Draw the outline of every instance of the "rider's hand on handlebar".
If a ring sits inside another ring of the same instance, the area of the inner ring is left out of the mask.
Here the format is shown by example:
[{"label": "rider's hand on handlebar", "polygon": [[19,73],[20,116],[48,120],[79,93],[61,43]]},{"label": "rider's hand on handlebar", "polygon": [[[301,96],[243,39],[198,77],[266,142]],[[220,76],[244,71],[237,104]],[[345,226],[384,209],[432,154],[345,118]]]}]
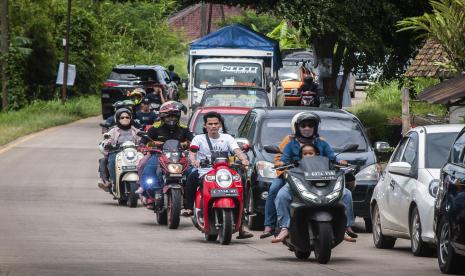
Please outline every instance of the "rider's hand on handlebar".
[{"label": "rider's hand on handlebar", "polygon": [[250,165],[250,164],[249,160],[245,159],[241,161],[242,165],[246,167]]},{"label": "rider's hand on handlebar", "polygon": [[159,147],[163,146],[164,142],[158,141],[152,141],[148,143],[149,146],[154,147]]},{"label": "rider's hand on handlebar", "polygon": [[348,162],[345,160],[341,160],[337,162],[339,163],[338,164],[346,166],[348,165]]},{"label": "rider's hand on handlebar", "polygon": [[200,166],[200,161],[199,160],[195,160],[191,162],[192,164],[192,166],[196,167],[194,168],[199,168]]}]

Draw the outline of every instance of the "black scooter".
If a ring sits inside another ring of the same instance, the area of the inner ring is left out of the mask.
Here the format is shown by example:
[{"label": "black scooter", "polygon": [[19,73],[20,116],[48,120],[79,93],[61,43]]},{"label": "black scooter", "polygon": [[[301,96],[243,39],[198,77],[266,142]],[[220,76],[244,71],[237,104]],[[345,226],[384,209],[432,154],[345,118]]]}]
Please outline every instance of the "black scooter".
[{"label": "black scooter", "polygon": [[[293,198],[290,207],[291,221],[289,231],[289,238],[283,242],[295,255],[299,259],[308,259],[313,249],[317,261],[322,264],[326,264],[330,260],[332,247],[333,248],[343,241],[346,227],[345,207],[340,200],[342,197],[345,184],[344,174],[353,170],[352,168],[339,166],[331,163],[328,157],[318,156],[303,159],[297,164],[291,164],[280,167],[276,167],[277,170],[284,169],[288,169],[285,178],[290,187]],[[280,153],[278,146],[264,146],[265,151],[269,153]],[[342,152],[347,152],[356,150],[359,145],[347,145]]]}]

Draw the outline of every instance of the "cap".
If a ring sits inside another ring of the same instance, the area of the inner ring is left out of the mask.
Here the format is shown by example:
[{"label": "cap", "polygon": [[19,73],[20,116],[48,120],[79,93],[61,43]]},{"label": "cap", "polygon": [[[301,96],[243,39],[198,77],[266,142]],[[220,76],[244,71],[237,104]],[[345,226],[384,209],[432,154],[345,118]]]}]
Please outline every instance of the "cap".
[{"label": "cap", "polygon": [[146,98],[143,98],[141,101],[142,104],[145,104],[150,105],[151,102],[150,99]]}]

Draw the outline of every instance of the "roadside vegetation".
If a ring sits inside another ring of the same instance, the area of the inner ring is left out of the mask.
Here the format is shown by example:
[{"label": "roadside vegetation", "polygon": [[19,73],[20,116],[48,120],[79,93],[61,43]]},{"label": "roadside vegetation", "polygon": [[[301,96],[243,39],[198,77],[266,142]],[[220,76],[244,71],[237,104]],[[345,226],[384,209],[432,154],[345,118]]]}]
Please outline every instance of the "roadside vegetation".
[{"label": "roadside vegetation", "polygon": [[59,100],[41,101],[34,101],[29,105],[17,111],[0,112],[0,146],[12,141],[19,137],[45,129],[50,127],[65,124],[80,119],[100,114],[101,110],[99,97],[95,95],[77,97],[72,99],[63,104]]}]

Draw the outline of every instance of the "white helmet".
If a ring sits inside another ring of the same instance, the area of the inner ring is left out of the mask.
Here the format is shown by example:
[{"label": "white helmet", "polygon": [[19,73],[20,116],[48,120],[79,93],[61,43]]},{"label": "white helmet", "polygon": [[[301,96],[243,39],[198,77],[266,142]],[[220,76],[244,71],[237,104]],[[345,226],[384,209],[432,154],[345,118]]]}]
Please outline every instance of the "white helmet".
[{"label": "white helmet", "polygon": [[304,114],[306,112],[300,112],[296,114],[295,114],[292,119],[291,122],[291,129],[292,135],[295,135],[296,131],[295,127],[297,120],[298,119],[300,115]]}]

